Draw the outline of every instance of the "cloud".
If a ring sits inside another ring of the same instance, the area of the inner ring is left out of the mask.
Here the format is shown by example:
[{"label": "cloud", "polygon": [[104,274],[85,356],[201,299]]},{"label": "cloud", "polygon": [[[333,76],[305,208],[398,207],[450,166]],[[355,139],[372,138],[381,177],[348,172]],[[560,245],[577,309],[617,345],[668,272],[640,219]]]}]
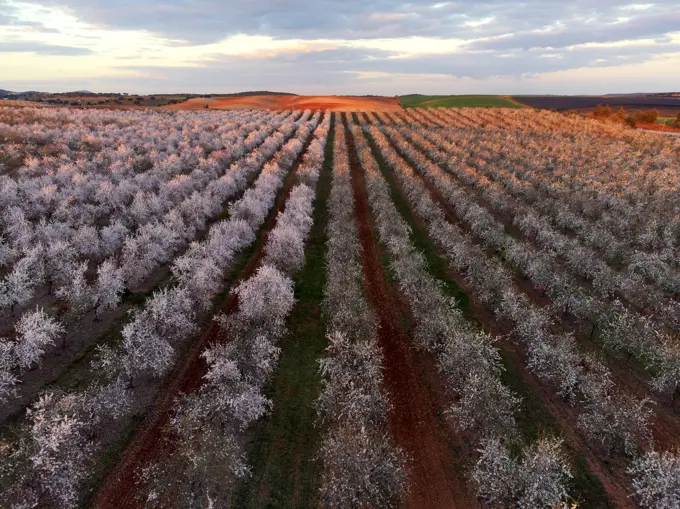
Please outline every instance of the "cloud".
[{"label": "cloud", "polygon": [[[600,68],[643,63],[670,52],[680,54],[680,43],[664,45],[631,46],[624,48],[604,48],[594,56],[592,50],[584,48],[563,52],[535,52],[517,51],[498,54],[491,52],[423,55],[404,57],[395,52],[357,48],[344,48],[275,55],[252,58],[246,55],[216,56],[201,67],[192,68],[190,73],[175,67],[151,67],[127,65],[121,69],[129,72],[154,73],[157,79],[169,83],[182,83],[183,89],[195,89],[207,92],[271,89],[298,92],[311,84],[318,89],[331,87],[339,93],[346,87],[346,93],[353,93],[357,80],[375,77],[374,82],[390,81],[396,76],[409,76],[416,80],[418,76],[448,76],[459,79],[483,80],[504,79],[526,79],[537,74],[566,71],[570,69]],[[374,89],[372,93],[380,93],[380,89]]]},{"label": "cloud", "polygon": [[438,79],[473,80],[501,83],[505,80],[529,80],[533,76],[572,70],[619,69],[620,75],[636,65],[653,62],[680,51],[680,18],[676,0],[656,0],[648,4],[625,3],[618,0],[525,0],[520,3],[508,0],[452,1],[412,0],[318,0],[312,4],[304,0],[62,0],[0,0],[0,52],[32,52],[31,56],[12,57],[11,80],[34,79],[39,72],[64,75],[62,62],[41,56],[68,55],[67,76],[83,76],[106,75],[111,83],[117,73],[129,80],[129,73],[141,73],[150,92],[155,84],[174,84],[179,89],[217,92],[250,89],[346,89],[345,93],[357,93],[368,85]]},{"label": "cloud", "polygon": [[561,23],[564,28],[554,34],[567,40],[584,40],[592,28],[601,29],[600,23],[611,23],[623,17],[632,17],[633,21],[618,29],[607,30],[609,34],[637,38],[654,30],[673,31],[673,17],[663,24],[663,19],[677,10],[677,0],[657,0],[642,10],[635,8],[637,4],[623,4],[617,0],[578,0],[567,2],[560,0],[530,0],[519,3],[506,0],[484,0],[472,2],[434,2],[430,0],[412,0],[405,2],[382,0],[318,0],[312,4],[305,0],[110,0],[104,2],[94,2],[90,0],[26,0],[37,5],[66,6],[82,20],[98,25],[119,29],[136,29],[147,30],[170,39],[181,39],[196,43],[215,42],[234,34],[268,35],[279,38],[315,39],[320,38],[351,39],[419,36],[430,37],[450,37],[470,39],[520,33]]},{"label": "cloud", "polygon": [[680,11],[675,11],[637,17],[614,23],[605,23],[597,19],[583,23],[558,26],[551,30],[517,33],[491,39],[473,42],[467,47],[474,50],[506,50],[510,48],[518,48],[526,50],[536,48],[560,48],[591,43],[612,43],[622,41],[657,38],[663,35],[680,30]]},{"label": "cloud", "polygon": [[[228,36],[241,33],[305,39],[328,38],[346,39],[421,36],[444,36],[473,34],[475,29],[465,24],[471,20],[485,18],[495,11],[504,15],[518,11],[542,12],[541,3],[534,0],[523,8],[513,3],[500,1],[448,4],[442,7],[428,0],[414,0],[402,3],[384,0],[317,0],[312,6],[305,0],[150,0],[110,0],[106,2],[94,2],[90,0],[27,0],[38,5],[66,6],[82,20],[102,26],[120,29],[141,29],[150,31],[171,39],[183,39],[196,43],[214,42]],[[543,22],[552,19],[546,11]],[[560,3],[552,0],[547,2],[558,7]],[[515,20],[526,19],[520,15]]]},{"label": "cloud", "polygon": [[[20,9],[5,0],[0,0],[0,28],[13,33],[21,32],[38,33],[57,33],[57,30],[45,27],[43,23],[38,22],[28,19],[21,19]],[[3,42],[1,32],[0,34],[0,45]]]},{"label": "cloud", "polygon": [[49,44],[33,41],[14,41],[12,42],[0,42],[0,53],[34,53],[44,55],[75,56],[88,55],[92,54],[92,50],[85,48],[65,46]]}]

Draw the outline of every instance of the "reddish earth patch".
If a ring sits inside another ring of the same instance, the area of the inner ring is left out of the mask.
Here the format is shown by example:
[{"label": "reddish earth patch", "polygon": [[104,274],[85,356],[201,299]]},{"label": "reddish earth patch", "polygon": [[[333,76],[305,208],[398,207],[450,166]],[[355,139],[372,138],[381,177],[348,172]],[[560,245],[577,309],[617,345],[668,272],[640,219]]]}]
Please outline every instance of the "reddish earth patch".
[{"label": "reddish earth patch", "polygon": [[182,110],[198,110],[211,109],[262,109],[283,110],[287,109],[302,110],[308,109],[312,110],[355,111],[390,111],[402,109],[396,97],[358,97],[336,96],[294,96],[272,95],[261,95],[259,96],[202,98],[191,99],[183,103],[163,107],[163,109]]},{"label": "reddish earth patch", "polygon": [[468,508],[480,506],[474,496],[454,472],[454,459],[446,445],[449,440],[450,429],[437,415],[442,409],[419,373],[421,366],[402,322],[403,311],[397,297],[385,280],[379,251],[371,222],[365,178],[352,138],[352,134],[345,120],[345,127],[360,239],[365,291],[379,319],[378,339],[384,354],[384,375],[385,385],[392,407],[389,413],[389,424],[398,445],[404,449],[408,456],[407,464],[410,489],[405,506],[414,509]]},{"label": "reddish earth patch", "polygon": [[666,124],[646,123],[639,122],[635,125],[637,129],[650,130],[666,132],[680,133],[680,128],[677,128],[665,125]]},{"label": "reddish earth patch", "polygon": [[[179,394],[195,392],[200,386],[207,371],[207,365],[201,354],[207,345],[228,340],[221,332],[218,324],[212,320],[210,326],[196,342],[188,349],[180,363],[174,371],[164,393],[160,395],[156,407],[149,415],[113,469],[107,476],[101,488],[94,499],[93,507],[100,509],[143,509],[144,503],[138,497],[137,477],[140,469],[166,454],[171,443],[166,431],[169,420],[172,415],[174,403]],[[314,137],[311,132],[301,152],[290,171],[274,206],[262,228],[265,233],[258,237],[254,252],[234,282],[244,280],[253,275],[258,267],[263,256],[268,233],[275,225],[278,214],[283,208],[290,191],[296,180],[296,172],[309,145]],[[228,314],[237,310],[237,296],[231,293],[219,311]]]}]

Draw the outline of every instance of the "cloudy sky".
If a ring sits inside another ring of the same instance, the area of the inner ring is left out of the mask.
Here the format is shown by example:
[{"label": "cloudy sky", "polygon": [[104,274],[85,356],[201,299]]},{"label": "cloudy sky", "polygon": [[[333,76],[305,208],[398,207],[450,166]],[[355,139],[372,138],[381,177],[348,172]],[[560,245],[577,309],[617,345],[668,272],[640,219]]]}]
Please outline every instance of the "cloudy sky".
[{"label": "cloudy sky", "polygon": [[680,90],[680,0],[659,0],[649,4],[610,0],[530,0],[519,2],[504,0],[453,1],[315,0],[0,0],[0,89],[64,91],[79,89],[141,93],[184,92],[207,93],[264,89],[309,94],[489,93],[501,94],[536,93],[604,93]]}]

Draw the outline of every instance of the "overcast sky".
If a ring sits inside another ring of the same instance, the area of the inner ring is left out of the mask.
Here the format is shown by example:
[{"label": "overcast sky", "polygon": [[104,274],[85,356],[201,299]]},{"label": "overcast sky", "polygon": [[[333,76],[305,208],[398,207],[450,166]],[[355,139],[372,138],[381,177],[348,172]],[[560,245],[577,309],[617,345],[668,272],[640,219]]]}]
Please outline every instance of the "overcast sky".
[{"label": "overcast sky", "polygon": [[529,0],[522,2],[491,0],[456,2],[361,0],[0,0],[0,89],[63,91],[81,89],[138,93],[187,92],[201,93],[267,90],[314,94],[490,93],[497,94],[548,93],[560,94],[670,91],[680,89],[680,0],[662,0],[651,3],[632,3],[610,0]]}]

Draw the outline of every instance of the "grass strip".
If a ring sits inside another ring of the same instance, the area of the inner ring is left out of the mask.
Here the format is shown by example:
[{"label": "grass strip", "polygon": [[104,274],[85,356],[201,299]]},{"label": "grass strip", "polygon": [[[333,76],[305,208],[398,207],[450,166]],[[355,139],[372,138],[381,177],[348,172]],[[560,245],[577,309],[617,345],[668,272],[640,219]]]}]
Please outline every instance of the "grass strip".
[{"label": "grass strip", "polygon": [[321,378],[318,372],[318,361],[324,354],[327,343],[321,305],[326,278],[326,226],[328,219],[327,201],[330,192],[335,123],[331,122],[324,160],[317,186],[317,193],[314,203],[313,224],[305,251],[305,266],[294,277],[296,303],[288,319],[288,334],[279,345],[282,350],[275,376],[265,393],[273,402],[273,412],[256,425],[248,457],[253,474],[238,492],[234,508],[305,508],[318,506],[321,465],[317,457],[323,430],[316,424],[317,414],[314,404],[321,390]]}]

